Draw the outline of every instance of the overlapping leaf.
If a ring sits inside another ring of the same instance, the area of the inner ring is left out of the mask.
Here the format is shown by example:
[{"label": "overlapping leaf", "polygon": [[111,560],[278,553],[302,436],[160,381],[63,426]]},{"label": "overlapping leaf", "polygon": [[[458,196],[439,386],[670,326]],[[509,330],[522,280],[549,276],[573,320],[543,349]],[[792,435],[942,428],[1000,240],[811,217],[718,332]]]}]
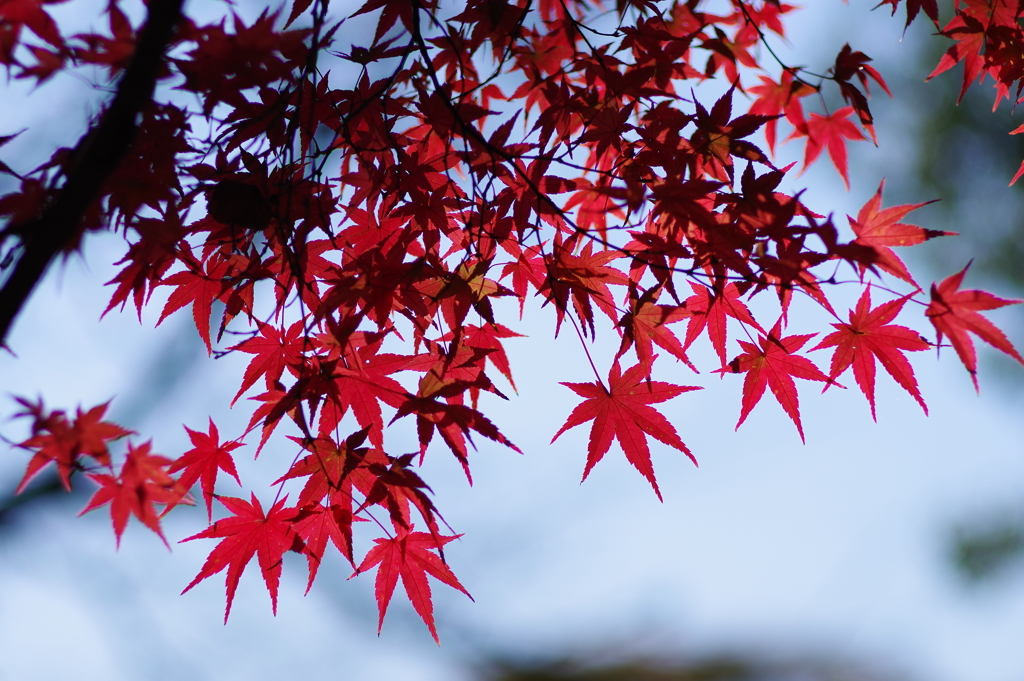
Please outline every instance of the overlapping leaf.
[{"label": "overlapping leaf", "polygon": [[16,398],[25,410],[15,416],[33,417],[32,436],[17,446],[34,451],[16,491],[19,495],[27,486],[49,463],[54,462],[61,482],[66,490],[71,490],[71,476],[80,466],[79,460],[81,456],[89,456],[102,465],[110,465],[109,442],[125,437],[133,432],[111,422],[102,420],[109,403],[96,406],[84,413],[79,407],[75,420],[70,423],[62,411],[46,412],[42,402],[33,403],[21,398]]},{"label": "overlapping leaf", "polygon": [[736,428],[740,426],[763,396],[766,388],[770,388],[773,395],[796,426],[802,441],[804,437],[799,408],[799,398],[794,378],[825,382],[830,384],[834,382],[820,371],[809,359],[795,354],[816,334],[782,336],[781,318],[768,333],[760,336],[758,345],[745,341],[738,341],[744,351],[719,372],[745,373],[740,415]]},{"label": "overlapping leaf", "polygon": [[151,443],[147,442],[137,447],[129,445],[127,457],[117,477],[107,474],[89,474],[90,479],[100,485],[80,515],[109,504],[117,546],[132,514],[167,543],[160,526],[156,503],[168,507],[180,502],[187,493],[187,489],[169,475],[168,467],[171,463],[171,459],[150,453]]},{"label": "overlapping leaf", "polygon": [[238,441],[220,442],[218,430],[211,417],[208,434],[186,428],[193,447],[172,463],[168,469],[169,474],[182,471],[178,479],[180,486],[186,490],[191,489],[196,482],[200,482],[202,493],[208,512],[208,522],[212,520],[212,507],[217,476],[222,471],[232,476],[238,484],[242,484],[239,478],[231,452],[243,445]]}]

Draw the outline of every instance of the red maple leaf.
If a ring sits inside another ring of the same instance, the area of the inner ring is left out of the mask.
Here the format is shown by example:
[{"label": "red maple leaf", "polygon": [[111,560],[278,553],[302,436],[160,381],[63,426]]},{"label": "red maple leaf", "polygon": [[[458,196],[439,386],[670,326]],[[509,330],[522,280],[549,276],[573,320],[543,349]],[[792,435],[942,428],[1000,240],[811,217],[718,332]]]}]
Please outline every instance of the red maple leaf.
[{"label": "red maple leaf", "polygon": [[217,497],[233,515],[215,522],[204,531],[182,540],[182,542],[205,538],[218,538],[223,539],[211,552],[200,571],[182,593],[186,593],[201,581],[227,568],[225,624],[227,621],[238,582],[247,564],[256,556],[271,598],[273,611],[276,615],[277,594],[284,552],[291,550],[303,552],[305,547],[294,526],[298,509],[285,507],[287,497],[277,500],[266,514],[257,498],[252,493],[251,503],[239,498]]},{"label": "red maple leaf", "polygon": [[[380,632],[387,609],[400,576],[407,594],[415,609],[428,627],[435,641],[439,644],[439,639],[434,622],[430,587],[427,578],[428,574],[472,598],[449,568],[433,550],[440,548],[431,534],[411,531],[396,526],[397,535],[393,538],[379,538],[375,540],[376,545],[368,553],[353,576],[379,565],[375,583],[375,592],[379,613],[378,633]],[[440,537],[443,546],[462,535]]]},{"label": "red maple leaf", "polygon": [[766,387],[770,388],[776,399],[794,422],[803,442],[804,435],[800,418],[798,393],[793,377],[830,383],[835,383],[826,376],[809,360],[793,354],[816,334],[781,336],[781,318],[768,334],[759,338],[759,347],[750,342],[738,341],[746,352],[732,360],[727,366],[717,372],[747,373],[744,382],[740,417],[736,426],[737,430],[753,408],[762,399]]},{"label": "red maple leaf", "polygon": [[437,398],[456,398],[473,385],[467,381],[447,380],[440,375],[436,369],[431,369],[420,380],[417,395],[408,395],[399,407],[391,423],[407,415],[416,414],[417,430],[419,438],[421,459],[425,454],[435,429],[462,465],[468,479],[472,482],[468,461],[467,438],[471,445],[470,430],[521,453],[520,449],[505,437],[491,421],[478,411],[462,404],[441,402]]},{"label": "red maple leaf", "polygon": [[627,285],[628,278],[619,271],[606,265],[619,256],[613,251],[594,251],[593,241],[587,241],[578,256],[572,253],[580,240],[572,238],[563,242],[555,241],[553,254],[547,257],[547,277],[538,291],[555,305],[557,317],[556,334],[568,309],[570,294],[577,314],[583,324],[584,334],[589,327],[592,337],[594,332],[594,317],[592,302],[612,320],[617,321],[619,317],[608,284]]},{"label": "red maple leaf", "polygon": [[981,315],[978,311],[995,309],[1013,304],[1018,304],[1023,301],[1002,299],[981,290],[958,290],[969,267],[970,262],[963,270],[946,278],[939,284],[932,283],[931,292],[931,303],[925,311],[937,331],[940,345],[944,335],[948,337],[964,365],[970,373],[976,389],[978,389],[976,352],[969,333],[973,333],[986,342],[1024,364],[1024,360],[1002,331]]},{"label": "red maple leaf", "polygon": [[545,262],[539,246],[530,246],[519,253],[516,261],[504,264],[500,278],[502,279],[511,274],[513,288],[520,303],[520,317],[521,319],[529,285],[538,290],[542,288],[547,272]]},{"label": "red maple leaf", "polygon": [[[938,9],[936,0],[907,0],[907,19],[905,29],[911,24],[918,15],[919,11],[923,8],[927,16],[938,26]],[[883,0],[879,3],[879,7],[889,3],[892,7],[892,14],[894,15],[901,0]]]},{"label": "red maple leaf", "polygon": [[343,505],[329,505],[317,504],[302,508],[294,520],[294,529],[305,545],[309,572],[306,593],[308,593],[316,576],[329,541],[354,565],[352,555],[352,521],[364,521],[365,519],[352,516],[352,510]]},{"label": "red maple leaf", "polygon": [[340,444],[329,438],[321,437],[309,442],[299,438],[289,437],[311,453],[293,464],[286,474],[274,482],[275,486],[286,480],[309,476],[299,495],[298,507],[314,506],[327,499],[329,504],[342,504],[351,509],[353,498],[353,486],[365,495],[369,494],[376,481],[376,475],[368,470],[388,465],[389,460],[386,454],[380,450],[360,447],[366,440],[368,429],[365,428],[350,435]]},{"label": "red maple leaf", "polygon": [[280,379],[286,367],[290,364],[297,364],[301,361],[303,352],[308,341],[304,333],[304,321],[300,319],[291,325],[283,332],[271,324],[258,323],[260,334],[228,349],[255,354],[246,369],[240,389],[233,400],[232,404],[261,377],[265,376],[269,385]]},{"label": "red maple leaf", "polygon": [[848,118],[856,112],[852,106],[845,106],[828,115],[812,113],[805,124],[799,127],[789,138],[804,136],[808,138],[805,149],[804,169],[811,165],[818,157],[823,149],[827,148],[829,156],[842,178],[848,190],[850,186],[847,168],[846,140],[863,140],[867,139]]},{"label": "red maple leaf", "polygon": [[36,60],[36,65],[22,67],[16,78],[35,78],[37,81],[37,85],[41,85],[52,77],[58,71],[64,66],[64,54],[52,52],[46,49],[30,45],[28,48]]},{"label": "red maple leaf", "polygon": [[719,99],[709,113],[700,103],[695,101],[696,113],[694,122],[697,129],[691,137],[691,144],[695,152],[701,157],[696,167],[715,179],[732,184],[734,171],[732,156],[758,162],[771,166],[767,158],[758,147],[742,138],[750,135],[763,125],[774,118],[752,114],[746,114],[730,120],[734,86]]},{"label": "red maple leaf", "polygon": [[[503,345],[499,339],[525,337],[500,324],[493,324],[487,323],[481,326],[467,324],[460,329],[465,347],[486,351],[486,358],[509,382],[515,391],[515,384],[511,372],[510,364]],[[456,334],[452,331],[445,335],[439,340],[448,341],[454,338]]]},{"label": "red maple leaf", "polygon": [[159,518],[154,503],[169,506],[178,502],[187,494],[187,490],[168,474],[167,467],[171,462],[167,457],[150,454],[151,443],[147,441],[136,448],[130,443],[127,457],[118,476],[106,474],[88,474],[89,478],[100,485],[79,516],[109,503],[113,526],[118,547],[123,532],[131,515],[135,515],[140,521],[159,536],[168,545],[159,524]]},{"label": "red maple leaf", "polygon": [[[424,491],[432,491],[411,467],[415,454],[408,454],[400,457],[385,456],[385,463],[375,462],[367,464],[368,473],[376,478],[369,489],[364,489],[365,499],[358,512],[373,504],[378,504],[387,508],[396,527],[412,528],[410,505],[415,506],[419,511],[439,547],[443,546],[439,532],[437,520],[440,515]],[[442,557],[444,549],[440,549]]]},{"label": "red maple leaf", "polygon": [[685,350],[707,329],[708,336],[723,366],[727,363],[726,347],[727,335],[727,316],[735,319],[742,324],[749,325],[763,333],[763,329],[756,321],[740,298],[741,292],[735,283],[728,283],[721,292],[717,293],[707,287],[690,282],[691,287],[695,295],[686,299],[685,306],[691,314],[688,323],[684,346]]},{"label": "red maple leaf", "polygon": [[[767,32],[783,37],[784,1],[617,0],[618,23],[598,1],[469,0],[456,14],[436,0],[363,0],[343,13],[377,23],[362,37],[342,30],[323,2],[294,0],[247,23],[236,16],[178,17],[178,2],[146,1],[149,18],[126,16],[116,0],[104,2],[110,30],[65,38],[50,13],[58,0],[0,0],[0,63],[17,76],[42,81],[73,63],[124,75],[82,138],[23,175],[0,161],[0,172],[21,182],[0,200],[1,345],[25,295],[53,259],[73,253],[97,231],[127,234],[109,308],[133,302],[140,316],[157,286],[168,286],[159,321],[187,306],[209,353],[214,304],[219,342],[247,355],[233,404],[244,394],[255,402],[246,432],[258,430],[281,489],[297,484],[294,507],[225,498],[226,517],[192,538],[215,538],[210,556],[186,591],[215,573],[226,572],[226,620],[242,571],[256,557],[275,605],[284,551],[304,552],[311,585],[331,544],[360,570],[375,567],[381,622],[399,580],[436,639],[428,575],[464,591],[445,564],[443,522],[422,467],[432,438],[454,453],[468,476],[471,437],[482,436],[515,448],[491,420],[484,391],[504,398],[487,373],[514,376],[503,316],[534,293],[548,304],[555,335],[568,314],[588,354],[599,324],[618,334],[607,378],[567,386],[581,398],[556,435],[586,424],[589,440],[584,479],[615,442],[661,498],[649,451],[651,436],[693,458],[658,403],[695,389],[657,381],[652,369],[657,351],[684,361],[699,336],[709,337],[712,369],[744,374],[740,424],[770,389],[802,436],[796,377],[832,385],[850,368],[874,415],[877,362],[924,406],[906,355],[926,343],[895,321],[907,298],[873,306],[865,292],[846,322],[818,315],[833,364],[825,374],[804,357],[812,335],[783,337],[788,313],[804,307],[835,315],[826,294],[846,261],[859,273],[914,282],[894,249],[942,234],[901,223],[917,205],[883,208],[880,188],[853,220],[852,242],[783,182],[793,166],[775,169],[752,139],[763,126],[771,151],[782,118],[806,141],[804,167],[821,160],[824,150],[848,185],[847,142],[874,137],[868,85],[889,92],[869,56],[846,45],[825,76],[779,62],[777,82],[763,75]],[[18,490],[52,462],[64,486],[81,470],[101,485],[87,508],[108,505],[118,541],[133,515],[159,533],[161,516],[186,497],[186,487],[201,488],[211,522],[218,474],[238,477],[233,456],[241,439],[222,443],[212,420],[206,432],[188,430],[192,448],[171,464],[145,446],[131,447],[124,467],[111,466],[110,442],[129,432],[103,420],[103,407],[73,416],[21,401],[33,429],[22,445],[31,460]],[[1000,101],[1024,89],[1024,1],[957,0],[941,35],[953,46],[934,73],[963,63],[963,87],[991,75]],[[978,313],[1010,303],[978,291],[961,291],[957,276],[934,287],[928,315],[975,374],[973,332],[1020,360],[1014,347]],[[396,529],[357,563],[352,527],[387,512]],[[415,417],[417,444],[394,457],[384,447],[386,429],[404,416]],[[768,288],[780,297],[782,319],[767,333],[750,312]],[[310,71],[326,51],[359,67],[318,76]],[[906,0],[907,24],[922,13],[937,21],[937,0]],[[843,107],[805,112],[802,102],[818,93]],[[727,79],[715,104],[697,84],[717,76]],[[293,446],[269,446],[269,438],[283,422]],[[172,81],[197,97],[180,100],[158,83]],[[677,90],[686,79],[696,87],[688,97]],[[728,334],[744,339],[733,353]],[[420,379],[414,390],[398,373]],[[343,440],[348,421],[360,430]],[[896,9],[902,0],[875,0]]]},{"label": "red maple leaf", "polygon": [[[307,592],[314,579],[329,538],[352,563],[352,522],[365,520],[353,515],[353,487],[367,495],[374,485],[374,476],[365,469],[376,464],[387,464],[387,457],[383,452],[359,447],[366,440],[367,428],[350,435],[341,445],[322,437],[304,444],[304,449],[313,452],[295,463],[287,473],[276,481],[275,485],[289,479],[310,476],[300,493],[298,506],[301,510],[296,520],[296,531],[306,543],[309,572]],[[300,438],[290,438],[300,443]]]},{"label": "red maple leaf", "polygon": [[167,472],[172,473],[183,470],[179,478],[180,486],[186,490],[191,489],[196,482],[200,482],[204,500],[208,510],[208,522],[212,521],[212,504],[218,471],[222,470],[230,475],[241,485],[233,459],[230,452],[242,446],[242,442],[234,441],[220,443],[217,428],[210,417],[209,424],[209,433],[198,432],[185,427],[193,444],[193,449],[189,450],[171,464]]},{"label": "red maple leaf", "polygon": [[189,266],[195,268],[177,273],[163,280],[161,284],[177,287],[171,294],[157,322],[157,326],[170,314],[190,303],[193,307],[193,317],[198,331],[210,354],[212,354],[210,335],[210,321],[213,301],[223,294],[229,285],[223,280],[228,270],[227,262],[218,258],[211,258],[202,266],[192,261]]},{"label": "red maple leaf", "polygon": [[300,381],[286,391],[279,382],[265,393],[248,399],[262,403],[255,410],[247,427],[246,434],[262,424],[261,440],[257,448],[257,457],[282,419],[286,414],[304,423],[304,417],[300,408],[300,394],[304,383]]},{"label": "red maple leaf", "polygon": [[765,125],[765,136],[770,152],[774,155],[778,117],[784,115],[791,124],[797,126],[805,121],[800,99],[814,93],[814,89],[803,81],[794,79],[791,71],[783,71],[778,84],[765,75],[758,76],[762,84],[748,88],[748,92],[759,97],[751,104],[749,112],[770,118]]},{"label": "red maple leaf", "polygon": [[677,306],[661,305],[656,304],[660,291],[659,287],[650,289],[638,297],[634,286],[630,288],[630,311],[626,313],[618,323],[623,330],[623,338],[616,358],[620,358],[630,347],[634,345],[638,361],[648,367],[653,360],[653,343],[658,345],[696,371],[686,354],[683,346],[667,325],[692,315],[686,305]]},{"label": "red maple leaf", "polygon": [[[881,197],[884,186],[883,179],[877,191],[860,210],[856,219],[847,215],[851,226],[857,237],[853,243],[873,248],[877,254],[877,259],[873,264],[895,276],[918,287],[901,260],[890,248],[914,245],[939,236],[954,235],[956,233],[926,229],[913,225],[898,222],[905,216],[914,210],[933,202],[897,206],[881,209]],[[861,263],[860,268],[862,274],[869,265]]]},{"label": "red maple leaf", "polygon": [[[872,79],[891,97],[893,97],[880,73],[867,63],[873,60],[862,52],[853,51],[847,42],[838,55],[832,71],[835,82],[839,85],[844,101],[853,106],[858,115],[860,123],[869,134],[877,147],[877,141],[873,124],[873,118],[868,105],[869,86],[868,77]],[[856,75],[864,89],[863,93],[853,84],[849,82]]]},{"label": "red maple leaf", "polygon": [[51,462],[56,462],[58,475],[65,489],[71,491],[70,475],[80,467],[79,456],[88,455],[102,465],[111,464],[106,442],[118,439],[134,433],[114,423],[102,420],[109,403],[99,405],[84,413],[79,407],[74,422],[70,424],[62,411],[56,411],[46,414],[41,400],[37,403],[32,403],[22,398],[15,398],[26,410],[14,415],[18,417],[29,416],[34,417],[33,436],[17,445],[22,448],[36,450],[16,490],[16,494],[22,493],[32,479]]},{"label": "red maple leaf", "polygon": [[834,380],[852,365],[855,379],[869,402],[873,419],[877,420],[874,395],[875,375],[875,359],[879,361],[894,380],[914,397],[927,414],[927,407],[920,393],[912,367],[902,352],[924,350],[931,346],[916,332],[903,326],[888,324],[897,316],[910,296],[887,302],[871,309],[870,289],[865,289],[855,309],[850,311],[848,324],[841,323],[831,325],[838,330],[827,336],[810,351],[831,347],[837,347],[832,357],[829,378]]},{"label": "red maple leaf", "polygon": [[[66,47],[55,22],[42,5],[59,3],[64,0],[10,0],[0,4],[0,24],[3,24],[6,31],[11,31],[15,39],[23,26],[27,26],[31,30],[39,37],[61,50]],[[5,60],[1,63],[11,63]]]},{"label": "red maple leaf", "polygon": [[169,211],[162,219],[143,218],[136,221],[132,226],[140,236],[139,241],[131,245],[127,253],[117,264],[130,263],[106,284],[118,284],[103,316],[120,303],[122,310],[131,294],[141,322],[142,305],[148,300],[160,279],[175,262],[176,246],[187,232],[181,224],[181,218],[177,211]]},{"label": "red maple leaf", "polygon": [[[1013,186],[1024,174],[1024,162],[1022,162],[1008,186]],[[1019,134],[1024,133],[1024,124],[1016,128],[1007,134],[1015,135]]]},{"label": "red maple leaf", "polygon": [[590,436],[587,461],[583,476],[584,481],[593,467],[609,450],[613,439],[617,439],[628,460],[651,484],[660,501],[662,497],[655,478],[646,435],[650,435],[662,442],[684,453],[696,464],[696,459],[679,437],[673,425],[659,412],[648,405],[666,401],[685,392],[702,389],[694,386],[681,386],[644,379],[649,375],[650,366],[639,363],[622,374],[617,359],[609,372],[607,389],[602,382],[582,383],[561,382],[586,400],[576,407],[552,439],[552,443],[565,431],[593,419]]},{"label": "red maple leaf", "polygon": [[977,18],[965,12],[959,11],[946,25],[940,33],[945,36],[957,41],[942,57],[934,70],[925,80],[929,80],[951,68],[962,61],[964,63],[962,84],[957,103],[959,104],[970,85],[984,73],[985,57],[982,52],[986,44],[986,26]]},{"label": "red maple leaf", "polygon": [[129,63],[134,52],[136,41],[131,24],[123,12],[114,3],[107,6],[111,34],[110,38],[92,34],[75,36],[85,42],[87,47],[73,50],[77,61],[92,64],[107,65],[111,79]]},{"label": "red maple leaf", "polygon": [[396,408],[402,404],[406,391],[390,374],[403,370],[409,358],[388,353],[377,354],[379,342],[360,347],[351,342],[344,355],[346,367],[339,363],[331,374],[334,381],[330,399],[321,413],[320,430],[321,435],[332,430],[350,407],[360,426],[368,429],[371,442],[378,447],[383,447],[383,418],[380,402]]}]

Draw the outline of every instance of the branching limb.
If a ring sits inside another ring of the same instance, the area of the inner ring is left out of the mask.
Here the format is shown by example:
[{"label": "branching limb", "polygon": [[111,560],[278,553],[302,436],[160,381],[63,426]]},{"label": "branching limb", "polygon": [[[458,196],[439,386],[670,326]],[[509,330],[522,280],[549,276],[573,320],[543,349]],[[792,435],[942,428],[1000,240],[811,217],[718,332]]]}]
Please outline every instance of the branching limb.
[{"label": "branching limb", "polygon": [[164,54],[172,38],[181,14],[182,0],[150,0],[148,18],[137,43],[134,56],[119,84],[113,100],[98,122],[81,139],[72,152],[66,181],[40,218],[22,228],[22,252],[8,279],[0,290],[0,345],[4,345],[11,325],[56,255],[72,243],[79,231],[84,214],[99,197],[106,179],[115,171],[134,141],[138,115],[151,101],[154,88],[164,62]]}]

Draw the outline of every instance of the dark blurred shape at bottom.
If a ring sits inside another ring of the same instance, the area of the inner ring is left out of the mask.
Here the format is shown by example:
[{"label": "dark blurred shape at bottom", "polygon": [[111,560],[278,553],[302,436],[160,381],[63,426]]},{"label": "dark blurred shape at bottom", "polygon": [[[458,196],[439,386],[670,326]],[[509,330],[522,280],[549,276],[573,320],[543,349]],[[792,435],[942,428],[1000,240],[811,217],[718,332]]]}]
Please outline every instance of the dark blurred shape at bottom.
[{"label": "dark blurred shape at bottom", "polygon": [[578,660],[565,660],[539,663],[499,662],[483,672],[480,677],[488,681],[893,681],[904,678],[871,670],[861,665],[823,657],[811,659],[793,659],[777,661],[737,655],[717,656],[671,663],[636,660],[597,666]]}]

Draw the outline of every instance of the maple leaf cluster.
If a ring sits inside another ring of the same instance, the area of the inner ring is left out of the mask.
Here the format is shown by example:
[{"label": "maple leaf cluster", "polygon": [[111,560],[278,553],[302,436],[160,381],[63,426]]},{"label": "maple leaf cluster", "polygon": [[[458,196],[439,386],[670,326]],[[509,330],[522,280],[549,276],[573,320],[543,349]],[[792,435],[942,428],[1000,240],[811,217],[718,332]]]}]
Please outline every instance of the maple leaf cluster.
[{"label": "maple leaf cluster", "polygon": [[[962,81],[958,104],[971,86],[990,78],[994,81],[995,96],[993,107],[994,112],[1003,100],[1011,100],[1015,105],[1021,103],[1024,86],[1024,29],[1020,22],[1024,9],[1024,4],[1018,0],[956,0],[953,17],[939,30],[940,34],[954,41],[929,76],[928,80],[962,64]],[[907,0],[907,27],[911,24],[922,8],[936,27],[940,28],[937,0]],[[1010,181],[1011,186],[1024,174],[1024,161]],[[884,0],[883,4],[890,4],[894,14],[901,0]],[[1019,126],[1008,134],[1024,133],[1024,126]]]},{"label": "maple leaf cluster", "polygon": [[[232,404],[252,411],[246,431],[224,440],[211,418],[206,431],[186,429],[194,448],[174,458],[130,442],[119,470],[106,445],[130,433],[102,419],[106,405],[69,417],[21,400],[33,434],[19,445],[33,454],[20,489],[52,461],[66,488],[81,469],[99,486],[85,511],[109,505],[117,541],[132,515],[163,538],[160,519],[198,488],[210,525],[187,540],[219,539],[188,589],[226,571],[227,619],[241,574],[255,557],[275,608],[285,553],[305,555],[310,587],[330,546],[359,574],[375,569],[380,628],[398,581],[436,640],[429,577],[469,595],[447,563],[444,547],[454,540],[418,470],[427,455],[450,451],[471,483],[471,452],[484,439],[519,452],[480,406],[515,382],[504,342],[519,337],[515,318],[498,318],[495,298],[538,299],[551,310],[555,334],[571,326],[594,369],[594,381],[562,383],[582,399],[553,438],[590,423],[584,479],[616,442],[660,498],[649,437],[697,460],[658,405],[697,388],[658,381],[654,367],[659,351],[697,371],[687,352],[704,337],[713,350],[712,374],[743,374],[738,428],[769,390],[804,438],[796,378],[833,387],[850,368],[874,415],[877,364],[926,409],[907,354],[949,341],[974,379],[978,368],[971,333],[1024,363],[1008,339],[979,312],[1015,302],[961,287],[966,269],[923,291],[894,250],[946,234],[902,222],[918,205],[882,207],[882,185],[846,227],[804,205],[801,193],[782,190],[791,170],[772,163],[781,119],[804,144],[805,168],[825,151],[848,186],[847,141],[875,139],[868,84],[889,90],[868,56],[845,45],[824,77],[762,59],[794,7],[775,0],[728,0],[711,12],[701,0],[620,0],[614,9],[576,0],[473,0],[450,7],[433,0],[369,0],[348,17],[331,15],[326,0],[294,0],[287,16],[268,10],[250,23],[238,16],[202,26],[183,16],[167,49],[156,93],[138,113],[136,138],[62,248],[73,251],[87,229],[119,229],[127,243],[107,311],[164,300],[158,322],[188,308],[208,353],[251,355]],[[65,70],[100,68],[115,81],[130,68],[142,33],[111,0],[105,10],[109,32],[63,37],[44,1],[0,1],[0,62],[18,77],[42,82]],[[942,33],[959,41],[941,63],[966,61],[965,85],[984,71],[1007,91],[1017,75],[1020,5],[1003,1],[967,0]],[[35,217],[58,198],[78,151],[58,150],[49,163],[24,174],[0,164],[20,185],[0,199],[0,246],[30,240]],[[234,458],[244,451],[281,465],[271,504],[217,493],[222,472],[244,489]],[[805,307],[822,309],[836,321],[815,346],[807,345],[822,329],[790,333]],[[894,320],[913,302],[937,331],[934,343]],[[407,418],[416,425],[417,451],[396,453],[388,426]],[[829,287],[842,283],[862,292],[845,322],[828,299]],[[366,554],[357,554],[352,527],[360,521],[381,531]],[[598,330],[621,338],[614,357],[591,355]],[[937,22],[935,0],[908,1],[908,25],[921,11]],[[830,112],[811,109],[831,87],[846,104]],[[340,44],[344,21],[369,28],[352,44]],[[807,354],[832,348],[827,373]],[[703,84],[723,81],[728,89],[711,102]]]}]

